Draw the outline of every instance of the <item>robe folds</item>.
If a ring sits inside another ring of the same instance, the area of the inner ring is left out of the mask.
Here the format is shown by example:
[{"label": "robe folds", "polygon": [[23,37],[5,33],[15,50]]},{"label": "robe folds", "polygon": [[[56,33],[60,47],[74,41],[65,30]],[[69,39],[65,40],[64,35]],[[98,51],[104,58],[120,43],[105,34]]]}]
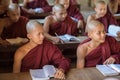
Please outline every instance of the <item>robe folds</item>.
[{"label": "robe folds", "polygon": [[77,35],[78,34],[77,23],[76,23],[68,16],[67,16],[64,21],[57,22],[50,25],[49,30],[49,34],[55,36],[55,32],[56,33],[59,35],[69,34],[72,35]]},{"label": "robe folds", "polygon": [[[105,42],[101,44],[99,45],[101,46],[99,46],[86,55],[85,60],[85,67],[94,67],[98,64],[103,64],[103,62],[111,56],[111,57],[115,58],[116,61],[114,62],[118,64],[120,63],[120,43],[116,41],[113,37],[109,36],[106,36]],[[92,39],[86,39],[88,40],[83,41],[80,45],[90,41]]]},{"label": "robe folds", "polygon": [[12,0],[13,3],[17,3],[18,5],[19,1],[20,0]]},{"label": "robe folds", "polygon": [[2,39],[6,39],[19,37],[26,38],[27,33],[26,29],[26,25],[29,20],[26,18],[22,16],[20,16],[19,20],[11,25],[7,27],[4,28],[1,35]]},{"label": "robe folds", "polygon": [[26,6],[28,9],[32,8],[33,9],[37,8],[41,8],[45,11],[43,12],[50,12],[52,9],[51,5],[50,7],[47,1],[45,0],[33,0],[35,1],[28,2]]},{"label": "robe folds", "polygon": [[21,70],[22,72],[29,71],[29,69],[37,69],[41,68],[45,65],[50,64],[48,65],[53,65],[58,68],[62,68],[65,72],[68,71],[70,65],[69,60],[64,57],[61,52],[55,45],[50,42],[46,40],[44,40],[43,43],[35,47],[28,52],[28,54],[26,54],[22,61],[21,68]]},{"label": "robe folds", "polygon": [[105,28],[105,31],[108,32],[108,29],[109,25],[118,25],[117,21],[116,20],[111,13],[107,12],[106,15],[97,19],[99,22],[100,20],[101,24],[102,22]]},{"label": "robe folds", "polygon": [[[117,14],[120,14],[120,5],[118,5],[118,9]],[[117,21],[120,27],[120,19],[117,20]]]},{"label": "robe folds", "polygon": [[81,13],[80,12],[79,8],[76,8],[78,7],[74,5],[70,5],[67,10],[67,14],[71,17],[73,17],[79,20],[84,20],[84,19]]}]

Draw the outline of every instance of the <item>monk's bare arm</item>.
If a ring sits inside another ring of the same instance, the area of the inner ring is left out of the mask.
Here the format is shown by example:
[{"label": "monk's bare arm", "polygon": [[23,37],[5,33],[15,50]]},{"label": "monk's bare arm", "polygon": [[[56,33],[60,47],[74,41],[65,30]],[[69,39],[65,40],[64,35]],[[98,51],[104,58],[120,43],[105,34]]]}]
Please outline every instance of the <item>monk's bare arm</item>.
[{"label": "monk's bare arm", "polygon": [[49,32],[50,24],[52,24],[53,18],[50,16],[49,16],[45,18],[45,22],[43,27],[45,32],[45,37],[53,41],[59,42],[58,41],[60,40],[58,39],[57,38],[57,37],[50,35]]},{"label": "monk's bare arm", "polygon": [[15,53],[14,58],[13,69],[13,73],[19,73],[21,68],[21,62],[23,58],[24,55],[23,54],[21,50],[19,48]]},{"label": "monk's bare arm", "polygon": [[76,67],[82,69],[80,68],[84,68],[85,60],[85,51],[84,47],[80,46],[77,48],[77,63]]}]

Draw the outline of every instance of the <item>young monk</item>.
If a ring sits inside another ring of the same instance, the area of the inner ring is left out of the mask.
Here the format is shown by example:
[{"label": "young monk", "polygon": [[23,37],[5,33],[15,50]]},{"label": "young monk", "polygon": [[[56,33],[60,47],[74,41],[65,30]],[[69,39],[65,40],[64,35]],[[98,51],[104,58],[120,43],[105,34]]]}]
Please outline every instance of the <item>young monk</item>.
[{"label": "young monk", "polygon": [[3,41],[3,45],[5,40],[3,39],[17,38],[15,37],[27,38],[26,35],[27,34],[26,29],[26,25],[28,21],[28,19],[24,17],[20,16],[20,9],[18,5],[16,4],[10,4],[7,11],[9,12],[7,12],[8,18],[5,19],[0,22],[1,23],[0,28],[1,41],[2,40],[0,43],[2,44]]},{"label": "young monk", "polygon": [[[81,13],[80,13],[80,9],[73,5],[72,2],[73,0],[55,0],[55,2],[56,4],[61,4],[64,5],[65,8],[67,10],[67,13],[75,22],[77,22],[77,27],[83,31],[84,31],[85,27],[84,27],[85,25],[84,25],[84,19]],[[74,0],[74,1],[76,1]]]},{"label": "young monk", "polygon": [[[108,29],[109,25],[118,25],[117,21],[115,21],[117,20],[113,17],[114,16],[109,13],[107,13],[107,6],[105,2],[103,1],[98,1],[97,3],[96,1],[95,7],[95,11],[96,13],[89,15],[87,20],[87,24],[92,20],[97,20],[101,22],[101,24],[102,22],[105,28],[105,31],[108,32]],[[119,38],[120,32],[117,33],[118,35]],[[86,28],[86,30],[87,30],[87,29]]]},{"label": "young monk", "polygon": [[69,66],[69,64],[68,60],[64,57],[63,56],[60,50],[54,45],[50,42],[44,39],[44,31],[42,26],[39,22],[35,21],[29,21],[27,24],[26,28],[27,30],[27,37],[29,38],[29,42],[24,45],[17,50],[14,57],[13,72],[15,73],[29,71],[31,69],[37,69],[41,68],[45,65],[49,64],[53,65],[57,68],[57,72],[55,73],[54,77],[60,79],[65,79],[65,77],[64,73],[68,70]]},{"label": "young monk", "polygon": [[29,14],[33,14],[34,15],[36,13],[43,13],[50,12],[52,8],[51,9],[51,5],[50,7],[48,3],[46,0],[23,0],[22,14],[24,16],[28,15]]},{"label": "young monk", "polygon": [[77,68],[91,67],[95,67],[98,64],[107,64],[120,63],[120,43],[116,41],[113,37],[107,36],[106,35],[105,29],[103,24],[102,23],[98,21],[92,20],[92,21],[88,23],[88,37],[90,37],[86,40],[80,43],[79,47],[78,45],[77,54]]},{"label": "young monk", "polygon": [[77,30],[77,25],[67,14],[66,10],[64,6],[60,4],[56,4],[55,6],[54,4],[53,11],[53,15],[50,15],[45,18],[44,29],[46,33],[45,34],[46,37],[51,40],[57,43],[58,42],[61,40],[56,36],[56,34],[61,35],[68,34],[72,35],[76,35],[78,31]]}]

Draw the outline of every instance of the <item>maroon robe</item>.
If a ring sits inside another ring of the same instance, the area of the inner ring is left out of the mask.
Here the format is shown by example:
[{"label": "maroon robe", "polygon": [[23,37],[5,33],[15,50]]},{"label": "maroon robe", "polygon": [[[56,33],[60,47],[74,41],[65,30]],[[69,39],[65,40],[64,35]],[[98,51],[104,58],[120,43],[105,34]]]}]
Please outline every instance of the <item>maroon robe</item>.
[{"label": "maroon robe", "polygon": [[54,23],[51,25],[50,26],[49,30],[49,34],[54,36],[56,32],[58,35],[70,34],[71,35],[77,35],[78,34],[77,25],[69,16],[67,16],[64,21]]},{"label": "maroon robe", "polygon": [[[118,9],[117,14],[120,14],[120,5],[118,5]],[[120,27],[120,19],[117,20],[117,21]]]},{"label": "maroon robe", "polygon": [[80,14],[80,9],[78,8],[74,5],[70,5],[67,10],[67,14],[71,17],[73,17],[79,20],[84,20],[84,19],[81,13]]},{"label": "maroon robe", "polygon": [[[103,64],[103,62],[111,56],[114,58],[115,58],[116,61],[114,62],[118,64],[120,63],[120,43],[116,41],[113,37],[108,36],[107,35],[104,43],[103,43],[99,46],[90,52],[85,58],[85,67],[94,67],[98,64]],[[80,45],[90,41],[92,39],[88,39],[84,41],[83,41]]]},{"label": "maroon robe", "polygon": [[46,0],[34,0],[34,1],[27,3],[27,8],[32,8],[33,9],[37,8],[41,8],[45,11],[43,12],[50,12],[52,8],[51,8]]},{"label": "maroon robe", "polygon": [[6,28],[7,27],[4,28],[2,33],[1,36],[3,39],[12,38],[20,37],[25,38],[26,38],[27,33],[26,29],[26,25],[28,21],[28,19],[22,16],[21,16],[17,22],[15,23],[14,23]]},{"label": "maroon robe", "polygon": [[118,24],[116,20],[111,13],[107,12],[106,15],[97,19],[99,22],[100,20],[101,24],[102,22],[105,28],[105,31],[108,32],[108,29],[109,25],[113,25],[111,24],[115,25],[119,25]]},{"label": "maroon robe", "polygon": [[[32,1],[28,3],[27,3],[26,7],[29,9],[32,8],[33,9],[38,8],[42,8],[46,14],[46,12],[50,12],[52,9],[51,5],[50,7],[47,1],[45,0],[35,0],[33,1]],[[21,15],[24,16],[29,17],[27,15],[29,14],[21,8]]]},{"label": "maroon robe", "polygon": [[41,68],[45,65],[50,64],[50,65],[54,65],[55,67],[64,69],[65,72],[68,71],[70,64],[68,60],[64,57],[59,49],[53,44],[52,43],[45,40],[42,42],[44,43],[37,46],[28,52],[28,54],[23,58],[21,66],[21,70],[22,72],[29,71],[29,69],[37,69]]},{"label": "maroon robe", "polygon": [[13,3],[17,3],[18,5],[19,1],[20,0],[12,0]]}]

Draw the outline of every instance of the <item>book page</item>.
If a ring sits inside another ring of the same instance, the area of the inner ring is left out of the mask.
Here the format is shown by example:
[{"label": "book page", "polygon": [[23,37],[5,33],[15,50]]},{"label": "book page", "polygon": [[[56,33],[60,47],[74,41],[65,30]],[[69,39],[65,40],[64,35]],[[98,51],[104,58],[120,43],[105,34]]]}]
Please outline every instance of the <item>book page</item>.
[{"label": "book page", "polygon": [[120,31],[120,27],[115,25],[110,25],[108,29],[108,35],[112,36],[117,37],[117,32]]},{"label": "book page", "polygon": [[66,35],[62,35],[58,37],[65,42],[76,41],[78,42],[80,40],[76,37],[68,34],[64,34]]},{"label": "book page", "polygon": [[45,65],[43,68],[44,71],[47,77],[54,77],[54,75],[56,71],[55,67],[52,65]]},{"label": "book page", "polygon": [[109,66],[111,67],[120,73],[120,64],[110,64]]},{"label": "book page", "polygon": [[44,70],[42,69],[30,69],[30,74],[32,78],[32,80],[46,80],[50,78],[46,76]]},{"label": "book page", "polygon": [[109,76],[118,75],[119,73],[115,70],[107,65],[96,65],[96,68],[105,76]]}]

